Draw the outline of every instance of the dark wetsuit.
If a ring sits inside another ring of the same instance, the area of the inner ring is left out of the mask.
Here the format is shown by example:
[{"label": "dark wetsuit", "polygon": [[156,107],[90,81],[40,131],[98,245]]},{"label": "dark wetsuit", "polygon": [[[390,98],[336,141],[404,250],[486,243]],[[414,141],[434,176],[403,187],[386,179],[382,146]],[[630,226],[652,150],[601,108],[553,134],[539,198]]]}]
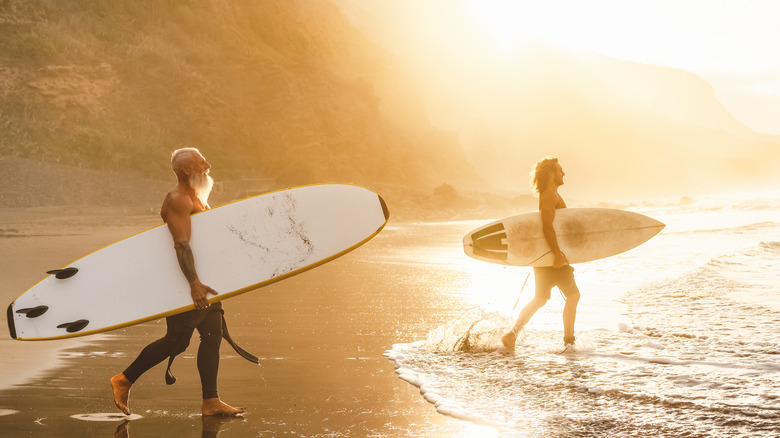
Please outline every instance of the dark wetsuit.
[{"label": "dark wetsuit", "polygon": [[[133,383],[144,373],[167,358],[172,358],[186,350],[195,329],[199,332],[201,340],[197,357],[197,364],[202,386],[203,398],[218,398],[217,375],[219,363],[219,349],[222,337],[223,311],[220,302],[203,309],[196,309],[166,318],[167,328],[166,335],[145,347],[136,359],[124,372],[125,376]],[[170,384],[172,375],[168,372],[165,380]]]},{"label": "dark wetsuit", "polygon": [[218,398],[217,377],[219,362],[219,350],[223,336],[237,353],[246,359],[255,363],[260,362],[257,358],[237,346],[229,336],[224,318],[221,302],[217,302],[204,309],[196,309],[172,316],[166,317],[167,329],[166,335],[145,347],[133,363],[124,371],[124,375],[133,383],[144,373],[167,358],[169,362],[166,372],[166,384],[173,384],[175,379],[170,371],[171,365],[175,356],[185,351],[188,346],[194,330],[198,330],[201,340],[197,357],[197,364],[202,386],[203,398]]}]

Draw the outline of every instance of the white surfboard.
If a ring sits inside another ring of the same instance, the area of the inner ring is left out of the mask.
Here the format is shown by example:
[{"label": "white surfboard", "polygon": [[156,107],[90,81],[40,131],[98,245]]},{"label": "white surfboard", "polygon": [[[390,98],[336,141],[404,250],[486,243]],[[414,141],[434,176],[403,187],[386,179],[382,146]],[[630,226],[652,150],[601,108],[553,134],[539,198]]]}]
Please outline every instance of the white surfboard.
[{"label": "white surfboard", "polygon": [[[224,205],[192,216],[192,237],[190,242],[200,280],[220,293],[210,297],[209,302],[220,301],[300,273],[343,255],[365,243],[381,231],[390,217],[385,202],[375,193],[359,186],[339,184],[321,184],[278,191]],[[162,225],[115,243],[75,261],[63,269],[57,270],[17,298],[6,310],[11,338],[23,340],[57,339],[98,333],[194,309],[188,283],[180,270],[168,226]]]},{"label": "white surfboard", "polygon": [[[662,230],[666,225],[654,219],[637,213],[622,210],[598,208],[567,208],[556,210],[553,223],[560,249],[572,264],[595,260],[615,255],[629,250],[645,242]],[[488,224],[466,234],[463,243],[466,254],[476,259],[488,262],[507,265],[540,267],[552,266],[553,256],[542,232],[541,216],[539,211],[506,218]]]}]

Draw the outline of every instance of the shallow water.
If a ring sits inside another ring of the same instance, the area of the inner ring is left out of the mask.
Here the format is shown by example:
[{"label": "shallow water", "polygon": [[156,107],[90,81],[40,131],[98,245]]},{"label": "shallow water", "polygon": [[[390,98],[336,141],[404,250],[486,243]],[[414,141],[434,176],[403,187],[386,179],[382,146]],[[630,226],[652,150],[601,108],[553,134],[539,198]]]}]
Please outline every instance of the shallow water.
[{"label": "shallow water", "polygon": [[[762,205],[655,207],[636,210],[668,223],[663,233],[634,250],[609,259],[576,266],[576,275],[582,293],[577,322],[578,352],[561,354],[563,299],[554,295],[523,333],[514,354],[500,351],[498,338],[533,294],[533,280],[520,292],[530,269],[502,267],[470,259],[462,253],[462,235],[486,221],[391,225],[371,241],[354,252],[311,271],[224,302],[232,335],[243,347],[261,357],[261,367],[248,363],[225,346],[220,367],[220,393],[227,402],[248,408],[247,418],[213,423],[199,417],[199,386],[195,363],[197,337],[175,363],[177,382],[172,388],[163,383],[164,365],[150,371],[132,392],[132,408],[144,418],[117,425],[106,379],[125,368],[144,346],[164,333],[163,320],[111,332],[104,338],[89,337],[83,346],[62,353],[46,376],[0,392],[0,427],[11,436],[190,436],[213,431],[221,437],[278,436],[773,436],[780,427],[778,316],[780,203],[773,201]],[[110,421],[79,421],[73,414]]]},{"label": "shallow water", "polygon": [[[663,233],[636,249],[608,259],[577,265],[575,274],[582,294],[578,311],[576,351],[562,353],[561,297],[553,297],[521,334],[515,353],[503,351],[499,340],[521,308],[533,295],[532,279],[512,312],[519,290],[530,269],[501,267],[455,258],[451,253],[426,251],[409,257],[419,262],[440,263],[463,273],[465,279],[461,297],[465,312],[431,330],[426,338],[397,344],[385,354],[395,363],[400,378],[420,388],[422,395],[442,413],[493,427],[498,436],[772,436],[780,431],[780,282],[780,210],[776,202],[762,202],[665,208],[638,210],[668,224]],[[476,227],[476,223],[452,223],[426,228],[429,233],[460,233]]]}]

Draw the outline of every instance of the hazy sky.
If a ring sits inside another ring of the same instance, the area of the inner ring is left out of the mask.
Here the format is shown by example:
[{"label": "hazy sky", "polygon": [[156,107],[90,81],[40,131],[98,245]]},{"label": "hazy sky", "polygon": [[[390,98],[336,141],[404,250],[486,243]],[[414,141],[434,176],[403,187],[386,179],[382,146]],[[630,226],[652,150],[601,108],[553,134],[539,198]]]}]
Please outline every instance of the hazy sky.
[{"label": "hazy sky", "polygon": [[768,0],[737,1],[733,0],[668,0],[634,1],[617,0],[561,1],[463,0],[467,10],[488,32],[502,51],[510,53],[526,39],[535,36],[573,49],[584,48],[614,57],[646,63],[675,67],[698,73],[716,87],[716,95],[737,118],[757,131],[780,134],[780,51],[776,48],[780,40],[780,2]]},{"label": "hazy sky", "polygon": [[384,42],[420,52],[425,57],[441,52],[461,50],[471,44],[471,50],[495,51],[498,56],[510,57],[529,40],[546,40],[573,50],[585,49],[622,59],[677,68],[697,73],[714,86],[718,98],[740,121],[759,132],[780,134],[780,51],[776,48],[780,40],[780,1],[760,0],[552,0],[548,1],[496,0],[336,0],[361,17],[384,17],[371,25],[383,27],[393,37]]},{"label": "hazy sky", "polygon": [[652,63],[679,67],[690,71],[712,71],[751,74],[780,70],[780,55],[776,46],[780,39],[780,1],[696,0],[662,0],[642,1],[608,0],[528,2],[507,0],[463,0],[476,19],[486,25],[499,43],[509,47],[527,34],[534,33],[565,45],[588,48],[612,56]]}]

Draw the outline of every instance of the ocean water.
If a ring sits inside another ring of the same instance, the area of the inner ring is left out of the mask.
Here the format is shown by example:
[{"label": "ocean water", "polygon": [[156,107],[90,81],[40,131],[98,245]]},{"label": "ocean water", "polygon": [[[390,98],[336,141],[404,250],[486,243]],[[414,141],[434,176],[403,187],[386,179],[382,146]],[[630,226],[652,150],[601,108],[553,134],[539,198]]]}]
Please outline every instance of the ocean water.
[{"label": "ocean water", "polygon": [[463,255],[455,238],[487,221],[420,224],[404,231],[421,235],[420,246],[406,255],[407,262],[429,264],[447,276],[464,279],[455,287],[439,288],[440,299],[460,303],[461,311],[444,323],[431,326],[426,339],[401,339],[384,355],[395,363],[397,375],[414,386],[441,413],[480,425],[477,436],[558,437],[576,436],[731,437],[780,436],[780,196],[767,195],[758,199],[731,197],[704,199],[688,205],[636,205],[625,208],[664,221],[668,227],[650,241],[624,254],[575,266],[575,275],[582,294],[577,314],[575,351],[562,353],[562,296],[554,296],[520,334],[515,352],[503,351],[499,339],[512,325],[519,310],[534,295],[531,268],[504,267],[472,260]]}]

